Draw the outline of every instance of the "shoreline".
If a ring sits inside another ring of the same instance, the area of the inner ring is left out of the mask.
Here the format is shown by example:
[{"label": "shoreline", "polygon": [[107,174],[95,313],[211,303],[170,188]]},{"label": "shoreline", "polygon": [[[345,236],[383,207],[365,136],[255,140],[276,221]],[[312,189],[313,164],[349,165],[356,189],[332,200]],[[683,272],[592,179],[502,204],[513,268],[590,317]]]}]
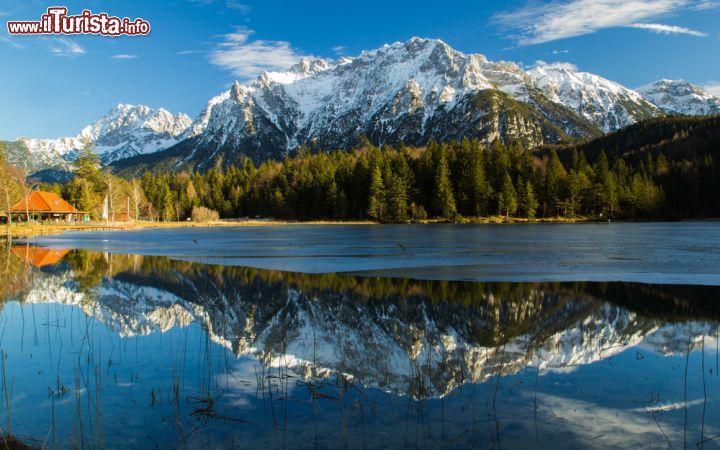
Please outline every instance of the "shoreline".
[{"label": "shoreline", "polygon": [[[325,220],[295,221],[272,219],[248,219],[246,220],[222,220],[203,223],[189,222],[152,222],[148,221],[108,223],[102,222],[93,222],[76,224],[60,223],[36,223],[28,225],[24,223],[13,223],[9,228],[5,225],[0,225],[0,239],[19,239],[60,234],[71,231],[130,231],[148,229],[160,229],[226,227],[244,227],[310,225],[322,226],[343,225],[398,225],[366,220],[343,221]],[[586,217],[565,218],[542,218],[531,220],[524,218],[506,218],[502,216],[489,216],[491,217],[462,218],[455,222],[441,219],[429,219],[404,223],[411,225],[453,224],[460,225],[491,224],[567,224],[606,223],[608,222]],[[701,218],[682,220],[646,220],[642,221],[624,220],[617,220],[612,223],[643,223],[696,221],[707,222],[719,222],[720,218]]]}]

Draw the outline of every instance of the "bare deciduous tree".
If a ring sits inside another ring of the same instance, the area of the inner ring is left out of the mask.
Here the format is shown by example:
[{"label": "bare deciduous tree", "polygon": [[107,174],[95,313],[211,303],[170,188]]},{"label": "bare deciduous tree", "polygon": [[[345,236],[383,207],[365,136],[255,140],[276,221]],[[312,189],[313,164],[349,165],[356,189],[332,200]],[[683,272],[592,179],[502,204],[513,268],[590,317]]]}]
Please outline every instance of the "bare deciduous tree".
[{"label": "bare deciduous tree", "polygon": [[7,223],[8,229],[12,222],[12,216],[10,213],[11,208],[21,198],[22,192],[19,181],[24,181],[21,171],[1,160],[0,161],[0,194],[2,197],[2,211],[7,215]]},{"label": "bare deciduous tree", "polygon": [[141,181],[135,178],[131,178],[129,185],[129,192],[132,203],[134,208],[135,214],[134,220],[139,220],[140,210],[147,202],[142,186]]}]

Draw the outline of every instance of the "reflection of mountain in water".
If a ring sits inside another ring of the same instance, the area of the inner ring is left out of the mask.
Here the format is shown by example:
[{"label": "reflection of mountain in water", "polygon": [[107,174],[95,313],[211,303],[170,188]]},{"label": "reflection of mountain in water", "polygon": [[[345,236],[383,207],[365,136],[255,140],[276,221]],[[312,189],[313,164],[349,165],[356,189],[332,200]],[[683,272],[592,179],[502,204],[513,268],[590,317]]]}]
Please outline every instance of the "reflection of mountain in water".
[{"label": "reflection of mountain in water", "polygon": [[535,365],[552,370],[592,363],[640,343],[661,353],[683,352],[706,336],[716,336],[720,308],[710,303],[717,288],[620,284],[569,284],[475,283],[346,277],[333,274],[312,275],[177,262],[158,257],[111,255],[74,251],[58,266],[34,271],[31,289],[19,297],[28,303],[59,303],[76,305],[121,336],[142,335],[200,322],[214,341],[241,355],[254,355],[267,365],[288,367],[303,377],[327,376],[338,371],[366,385],[418,397],[444,395],[462,383],[483,381],[500,372],[507,375]]}]

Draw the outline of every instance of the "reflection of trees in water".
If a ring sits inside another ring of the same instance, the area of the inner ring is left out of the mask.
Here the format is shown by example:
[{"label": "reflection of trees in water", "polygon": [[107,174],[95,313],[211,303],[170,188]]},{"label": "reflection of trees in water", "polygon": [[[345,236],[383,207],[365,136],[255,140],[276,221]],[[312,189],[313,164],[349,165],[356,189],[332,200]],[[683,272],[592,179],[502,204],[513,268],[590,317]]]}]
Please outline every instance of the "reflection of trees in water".
[{"label": "reflection of trees in water", "polygon": [[0,301],[4,301],[13,300],[22,297],[22,293],[29,289],[29,277],[32,271],[30,264],[26,261],[12,252],[9,245],[0,244]]},{"label": "reflection of trees in water", "polygon": [[83,309],[124,337],[196,322],[201,323],[216,342],[231,348],[236,355],[252,353],[267,365],[283,365],[291,355],[295,371],[308,378],[317,372],[340,371],[381,386],[408,391],[418,397],[437,395],[465,382],[486,379],[491,372],[516,373],[542,354],[546,364],[560,364],[574,358],[590,362],[604,356],[597,347],[610,341],[624,345],[657,329],[664,320],[706,320],[717,317],[715,302],[710,302],[716,289],[605,283],[486,283],[358,277],[335,274],[307,274],[176,261],[163,257],[107,254],[74,250],[54,269],[70,274],[77,291],[83,293]]},{"label": "reflection of trees in water", "polygon": [[[72,251],[55,267],[34,268],[9,253],[4,263],[25,270],[26,284],[42,277],[69,280],[77,291],[89,294],[90,311],[105,310],[102,319],[130,317],[125,323],[138,323],[137,317],[161,305],[167,314],[174,311],[143,293],[146,287],[173,294],[169,297],[208,331],[197,336],[201,355],[162,354],[162,363],[170,363],[172,381],[161,393],[154,389],[142,398],[155,407],[162,397],[170,400],[176,413],[172,420],[196,426],[202,431],[177,436],[190,446],[203,431],[217,430],[217,423],[262,426],[282,431],[293,419],[285,417],[288,405],[296,405],[301,392],[308,394],[305,413],[323,421],[329,416],[318,411],[334,408],[338,429],[330,430],[320,422],[317,435],[337,437],[335,442],[358,443],[353,434],[373,424],[364,418],[393,416],[401,402],[394,397],[391,406],[383,406],[387,398],[371,393],[366,384],[407,396],[405,442],[415,443],[433,433],[433,443],[470,444],[473,440],[451,440],[464,430],[470,437],[483,433],[492,444],[498,441],[501,427],[487,433],[489,423],[494,429],[506,401],[511,398],[512,386],[501,385],[501,377],[525,369],[529,361],[538,362],[540,350],[561,348],[546,345],[566,338],[566,330],[578,329],[588,337],[595,336],[605,324],[613,333],[597,341],[622,345],[626,336],[642,335],[667,321],[715,321],[718,308],[713,301],[718,288],[657,286],[620,283],[486,283],[370,278],[325,274],[303,274],[173,261],[168,258]],[[212,345],[211,337],[217,337],[230,344],[236,354],[253,354],[259,361],[255,379],[241,379],[255,389],[268,414],[262,418],[248,417],[226,403],[228,393],[218,387],[217,379],[238,380],[222,349]],[[93,378],[110,367],[94,347],[85,349],[76,372],[89,374],[75,387],[101,398],[103,380]],[[323,340],[337,352],[338,360],[319,354],[290,369],[300,341],[320,349]],[[202,374],[193,394],[187,394],[183,369],[188,360],[198,361],[193,370]],[[387,361],[399,349],[409,356],[409,371],[393,373]],[[361,434],[369,443],[386,444],[370,434]],[[438,404],[448,410],[438,419]],[[84,414],[102,416],[102,412],[84,410]],[[389,337],[389,341],[378,342],[377,336]],[[360,346],[348,341],[358,337]],[[469,382],[490,381],[477,386]]]}]

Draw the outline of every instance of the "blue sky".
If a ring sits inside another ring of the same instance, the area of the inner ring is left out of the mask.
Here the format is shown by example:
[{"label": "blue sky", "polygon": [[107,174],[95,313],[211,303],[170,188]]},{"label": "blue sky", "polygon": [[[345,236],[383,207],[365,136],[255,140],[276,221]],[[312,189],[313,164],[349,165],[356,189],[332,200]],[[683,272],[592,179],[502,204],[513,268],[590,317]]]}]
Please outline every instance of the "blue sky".
[{"label": "blue sky", "polygon": [[[74,135],[118,103],[139,103],[196,116],[209,98],[226,89],[236,79],[247,81],[264,69],[281,70],[303,55],[334,58],[417,36],[439,38],[464,53],[482,53],[492,60],[510,60],[529,66],[540,60],[568,62],[633,88],[663,78],[681,78],[710,88],[720,95],[720,0],[518,0],[506,1],[472,0],[416,1],[309,2],[297,1],[203,0],[146,1],[134,0],[44,2],[33,0],[0,0],[0,106],[0,139],[23,137],[51,138]],[[8,20],[37,20],[48,6],[67,6],[70,14],[79,14],[83,9],[148,20],[152,26],[151,35],[130,37],[70,36],[66,37],[10,36],[5,25]]]}]

